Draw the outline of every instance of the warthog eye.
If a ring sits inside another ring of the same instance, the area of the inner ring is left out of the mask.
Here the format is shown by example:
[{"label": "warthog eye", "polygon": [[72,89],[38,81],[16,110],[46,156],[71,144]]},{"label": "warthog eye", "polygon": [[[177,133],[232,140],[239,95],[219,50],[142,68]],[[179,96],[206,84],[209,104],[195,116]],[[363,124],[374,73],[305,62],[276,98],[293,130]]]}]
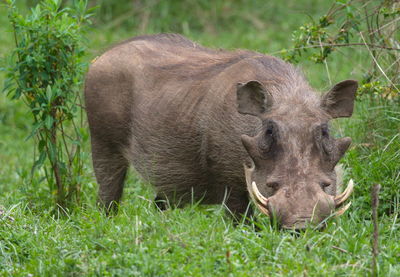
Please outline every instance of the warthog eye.
[{"label": "warthog eye", "polygon": [[318,147],[323,151],[327,158],[331,158],[332,155],[334,150],[334,141],[332,137],[330,136],[329,132],[329,128],[328,124],[324,123],[324,124],[318,126],[314,131],[315,138],[317,143]]},{"label": "warthog eye", "polygon": [[321,133],[322,137],[327,138],[329,137],[329,128],[327,124],[323,124],[322,126],[321,124]]},{"label": "warthog eye", "polygon": [[326,182],[320,182],[320,188],[321,186],[322,190],[326,191],[324,190],[331,185],[330,183]]},{"label": "warthog eye", "polygon": [[275,191],[278,190],[279,186],[280,186],[278,182],[270,182],[266,184],[266,186]]},{"label": "warthog eye", "polygon": [[268,135],[272,135],[273,133],[273,126],[269,126],[266,131],[267,136]]},{"label": "warthog eye", "polygon": [[259,143],[259,147],[264,154],[265,154],[271,150],[271,147],[275,140],[277,128],[275,122],[271,120],[269,120],[265,123],[264,128],[264,135],[260,141]]}]

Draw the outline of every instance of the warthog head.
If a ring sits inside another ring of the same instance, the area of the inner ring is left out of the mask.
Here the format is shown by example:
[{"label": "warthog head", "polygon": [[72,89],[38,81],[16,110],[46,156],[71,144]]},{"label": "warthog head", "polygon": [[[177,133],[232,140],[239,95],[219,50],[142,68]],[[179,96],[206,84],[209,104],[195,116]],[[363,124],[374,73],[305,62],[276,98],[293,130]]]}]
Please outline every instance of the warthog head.
[{"label": "warthog head", "polygon": [[[242,142],[250,157],[249,164],[244,165],[247,185],[250,194],[257,206],[263,213],[273,217],[283,228],[304,229],[308,223],[317,225],[329,216],[335,212],[336,208],[340,207],[351,194],[353,186],[352,181],[342,194],[336,196],[336,181],[335,166],[348,148],[351,142],[349,137],[336,139],[331,136],[328,123],[331,118],[348,117],[352,115],[357,82],[348,79],[336,85],[321,98],[315,96],[307,98],[296,97],[296,92],[286,95],[271,94],[259,81],[251,81],[238,84],[237,93],[238,109],[239,113],[258,117],[262,123],[255,136],[241,135]],[[341,214],[349,207],[350,203],[335,213]]]}]

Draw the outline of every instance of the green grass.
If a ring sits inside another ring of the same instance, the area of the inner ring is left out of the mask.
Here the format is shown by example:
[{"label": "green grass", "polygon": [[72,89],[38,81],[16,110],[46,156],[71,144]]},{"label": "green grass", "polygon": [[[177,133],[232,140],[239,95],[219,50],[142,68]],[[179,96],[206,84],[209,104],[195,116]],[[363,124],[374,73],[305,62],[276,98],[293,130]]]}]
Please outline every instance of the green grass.
[{"label": "green grass", "polygon": [[[30,132],[30,118],[27,110],[19,103],[14,102],[0,94],[0,203],[7,216],[0,216],[0,276],[219,276],[364,276],[370,274],[372,224],[370,218],[369,189],[374,182],[382,183],[380,218],[380,253],[378,263],[380,276],[400,276],[400,236],[399,207],[386,199],[399,201],[400,173],[400,107],[397,103],[372,100],[365,98],[357,102],[353,118],[335,122],[338,135],[352,136],[354,144],[343,160],[346,169],[345,179],[354,178],[357,190],[352,198],[353,206],[342,218],[329,220],[327,229],[321,231],[308,230],[298,236],[274,229],[267,218],[260,215],[252,223],[235,226],[222,206],[190,205],[182,209],[170,209],[162,213],[156,209],[152,201],[154,193],[151,187],[141,182],[133,173],[129,175],[119,213],[110,219],[99,212],[95,204],[97,187],[88,153],[85,159],[84,194],[80,205],[74,206],[63,216],[54,213],[50,190],[37,173],[32,179],[29,172],[33,161],[33,142],[26,139]],[[197,17],[188,10],[179,20],[162,14],[163,7],[156,8],[145,29],[140,31],[134,23],[128,26],[110,28],[108,24],[98,25],[88,33],[90,49],[87,59],[92,59],[113,43],[140,33],[152,33],[160,31],[178,31],[207,46],[226,48],[246,48],[270,54],[290,46],[290,32],[308,18],[306,14],[315,15],[323,13],[330,4],[322,1],[290,1],[267,5],[255,0],[252,5],[230,6],[225,19],[208,18],[197,25],[193,22]],[[334,83],[347,78],[360,78],[364,57],[362,53],[355,51],[335,56],[329,62],[330,78]],[[323,91],[331,86],[324,66],[302,61],[301,65],[312,84]],[[4,7],[0,7],[0,56],[5,55],[13,46]],[[222,23],[214,30],[204,25],[208,21]],[[256,16],[264,28],[249,20],[248,14]],[[189,22],[188,27],[174,24],[180,20]],[[87,142],[85,152],[90,153]]]},{"label": "green grass", "polygon": [[[2,239],[1,250],[1,270],[15,276],[24,276],[31,272],[38,276],[57,275],[82,275],[127,276],[131,275],[144,276],[230,276],[303,275],[334,276],[367,275],[370,267],[370,249],[369,245],[371,225],[370,221],[360,221],[356,212],[352,212],[348,217],[330,223],[328,228],[322,232],[309,230],[297,237],[287,232],[282,232],[271,229],[267,219],[257,223],[261,230],[255,232],[252,225],[242,225],[234,227],[229,219],[225,217],[221,207],[200,207],[194,206],[160,213],[151,202],[151,193],[142,189],[137,182],[135,187],[130,185],[118,217],[106,218],[92,206],[71,211],[67,218],[58,219],[47,212],[34,213],[23,202],[9,208],[10,214],[15,218],[14,222],[3,220],[0,234]],[[380,264],[380,270],[387,276],[397,276],[399,269],[398,223],[384,217],[380,225],[382,242]]]}]

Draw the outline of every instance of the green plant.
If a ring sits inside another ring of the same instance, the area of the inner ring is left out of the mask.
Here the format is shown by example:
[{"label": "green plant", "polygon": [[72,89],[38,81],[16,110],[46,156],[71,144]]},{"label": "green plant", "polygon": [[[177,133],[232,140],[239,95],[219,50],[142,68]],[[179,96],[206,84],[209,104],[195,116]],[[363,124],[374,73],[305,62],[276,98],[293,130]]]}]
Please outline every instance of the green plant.
[{"label": "green plant", "polygon": [[363,71],[363,77],[358,94],[376,95],[390,99],[397,98],[400,94],[400,31],[400,3],[394,0],[378,1],[346,0],[336,0],[326,14],[303,25],[293,33],[294,48],[280,52],[287,61],[296,62],[304,55],[311,60],[317,63],[325,63],[331,54],[345,48],[360,47],[367,51],[365,57],[371,65],[365,64]]},{"label": "green plant", "polygon": [[9,59],[4,89],[13,99],[23,101],[30,109],[33,119],[32,131],[29,137],[34,137],[37,151],[37,156],[32,168],[32,173],[43,167],[44,176],[50,187],[50,191],[55,194],[57,204],[61,207],[65,207],[67,202],[74,196],[79,197],[82,171],[81,150],[81,124],[78,120],[81,111],[79,90],[82,82],[82,76],[86,66],[82,59],[84,52],[82,30],[84,24],[89,22],[90,14],[86,8],[86,1],[75,1],[72,8],[61,8],[59,0],[45,0],[41,2],[26,16],[20,13],[16,7],[15,0],[7,0],[9,11],[9,20],[13,27],[15,47]]}]

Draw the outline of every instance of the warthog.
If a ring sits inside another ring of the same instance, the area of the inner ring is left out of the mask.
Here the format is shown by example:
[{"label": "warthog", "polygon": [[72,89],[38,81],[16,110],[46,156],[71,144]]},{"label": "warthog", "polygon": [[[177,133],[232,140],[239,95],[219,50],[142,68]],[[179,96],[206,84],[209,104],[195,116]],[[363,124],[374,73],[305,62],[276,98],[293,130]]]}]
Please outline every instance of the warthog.
[{"label": "warthog", "polygon": [[335,139],[330,135],[328,121],[335,118],[352,116],[357,82],[352,80],[341,81],[322,97],[315,93],[297,68],[277,58],[246,50],[226,51],[205,48],[179,35],[171,34],[161,34],[133,38],[110,49],[93,62],[87,75],[85,90],[86,105],[90,129],[94,169],[99,186],[99,201],[108,208],[120,200],[127,169],[130,163],[144,179],[155,186],[158,200],[162,199],[179,206],[194,200],[207,204],[225,203],[233,214],[243,214],[247,211],[251,197],[262,212],[271,215],[285,228],[303,228],[307,222],[318,224],[335,211],[350,196],[352,185],[341,194],[336,196],[336,177],[334,168],[351,143],[351,138]]}]

